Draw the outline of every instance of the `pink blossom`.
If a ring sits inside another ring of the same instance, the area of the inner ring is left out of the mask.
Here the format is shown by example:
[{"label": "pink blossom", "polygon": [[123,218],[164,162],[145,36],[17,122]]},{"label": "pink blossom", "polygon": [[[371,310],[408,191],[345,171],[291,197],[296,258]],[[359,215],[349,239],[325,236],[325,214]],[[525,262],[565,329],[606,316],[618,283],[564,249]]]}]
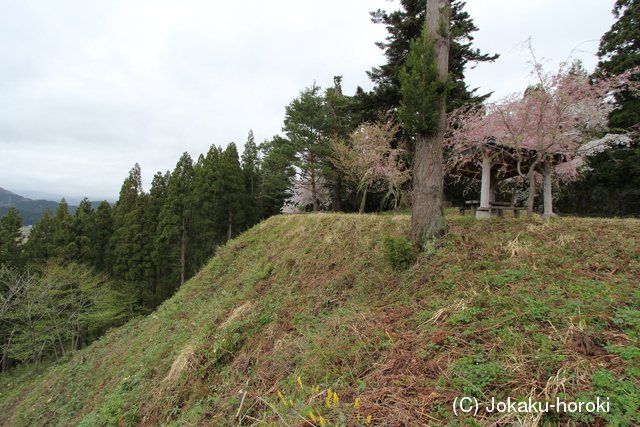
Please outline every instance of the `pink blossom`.
[{"label": "pink blossom", "polygon": [[401,185],[410,178],[410,173],[402,159],[403,149],[391,149],[391,143],[399,127],[389,117],[384,120],[371,124],[367,123],[363,124],[351,134],[349,141],[334,141],[331,145],[333,162],[348,178],[358,186],[358,190],[366,192],[370,189],[381,191],[387,191],[387,195],[394,198],[396,206],[399,201]]},{"label": "pink blossom", "polygon": [[[526,153],[535,155],[534,166],[545,163],[559,154],[571,159],[576,156],[580,147],[605,132],[609,113],[617,107],[614,103],[613,94],[620,90],[638,91],[638,83],[629,79],[636,70],[611,78],[592,79],[578,63],[563,64],[556,74],[545,73],[540,64],[535,63],[533,73],[538,79],[538,83],[523,93],[516,93],[476,109],[465,107],[454,112],[450,117],[451,127],[445,143],[454,154],[449,161],[449,168],[469,160],[467,156],[461,154],[468,148],[482,146],[489,137],[494,137],[497,144],[518,149],[515,154],[519,163],[525,160],[522,149],[535,150]],[[569,163],[558,170],[566,178],[577,176]]]}]

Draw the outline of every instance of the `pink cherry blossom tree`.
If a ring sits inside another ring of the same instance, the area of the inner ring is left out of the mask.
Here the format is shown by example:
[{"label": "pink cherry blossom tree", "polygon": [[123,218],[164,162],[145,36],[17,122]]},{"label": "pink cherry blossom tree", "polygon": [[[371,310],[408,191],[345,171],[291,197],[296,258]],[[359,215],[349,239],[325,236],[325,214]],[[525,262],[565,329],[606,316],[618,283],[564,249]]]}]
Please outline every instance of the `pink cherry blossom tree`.
[{"label": "pink cherry blossom tree", "polygon": [[368,191],[387,191],[387,197],[392,197],[394,201],[394,210],[396,209],[401,195],[401,185],[410,178],[410,172],[406,167],[401,157],[404,150],[391,148],[391,142],[399,127],[390,117],[372,124],[364,123],[351,134],[349,140],[335,140],[329,145],[332,152],[331,157],[335,166],[352,182],[357,186],[358,191],[362,192],[362,196],[359,213],[363,214]]},{"label": "pink cherry blossom tree", "polygon": [[[453,168],[461,163],[470,161],[471,147],[482,147],[490,136],[495,138],[496,147],[507,147],[517,164],[518,175],[527,180],[529,185],[528,214],[532,213],[536,187],[536,173],[545,175],[545,187],[550,186],[550,176],[559,157],[568,161],[575,157],[581,145],[602,135],[606,130],[608,115],[616,107],[612,94],[619,90],[638,90],[637,83],[629,79],[630,73],[612,78],[592,79],[579,62],[562,64],[557,73],[546,73],[539,62],[534,60],[532,73],[538,82],[523,93],[516,93],[478,108],[468,107],[457,110],[450,116],[451,126],[446,142],[449,148],[455,154],[449,159],[448,167]],[[568,163],[555,170],[567,180],[577,175],[574,167]]]},{"label": "pink cherry blossom tree", "polygon": [[316,208],[325,209],[331,206],[332,196],[329,184],[323,176],[317,176],[314,182],[316,188],[312,188],[309,184],[309,181],[303,178],[297,179],[293,181],[293,185],[291,189],[292,196],[284,201],[281,211],[286,214],[297,213],[301,213],[305,211],[308,206],[313,206]]}]

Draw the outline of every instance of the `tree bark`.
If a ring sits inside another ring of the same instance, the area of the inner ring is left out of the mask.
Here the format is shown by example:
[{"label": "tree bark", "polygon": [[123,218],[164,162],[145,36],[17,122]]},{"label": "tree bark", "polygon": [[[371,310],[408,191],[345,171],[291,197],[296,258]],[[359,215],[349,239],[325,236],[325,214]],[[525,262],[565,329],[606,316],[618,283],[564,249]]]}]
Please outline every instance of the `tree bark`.
[{"label": "tree bark", "polygon": [[442,145],[438,143],[437,136],[427,137],[418,135],[417,142],[414,169],[414,203],[412,211],[412,240],[422,246],[433,237],[441,237],[446,231],[446,225],[442,208],[442,193],[443,189],[442,168]]},{"label": "tree bark", "polygon": [[341,190],[341,184],[339,174],[339,172],[335,166],[332,166],[333,177],[332,188],[332,212],[340,212],[341,208],[340,198]]},{"label": "tree bark", "polygon": [[535,201],[536,189],[536,180],[535,175],[533,167],[528,174],[529,186],[529,192],[527,204],[527,216],[531,217],[533,214],[534,205]]},{"label": "tree bark", "polygon": [[313,213],[318,212],[318,199],[317,195],[316,178],[315,173],[312,169],[311,174],[311,189],[312,197],[313,209]]},{"label": "tree bark", "polygon": [[364,212],[365,207],[366,203],[366,199],[368,191],[368,185],[365,185],[363,192],[363,194],[360,207],[359,210],[359,214],[363,214]]},{"label": "tree bark", "polygon": [[[446,99],[443,98],[440,107],[440,114],[437,129],[432,135],[418,135],[416,139],[416,151],[414,161],[414,203],[412,211],[412,223],[411,234],[412,240],[422,246],[432,238],[441,236],[447,231],[442,206],[443,182],[443,149],[444,135],[446,128]],[[426,15],[426,25],[427,35],[434,40],[435,53],[440,79],[444,80],[448,79],[450,8],[450,0],[443,0],[439,1],[429,0],[427,4]]]}]

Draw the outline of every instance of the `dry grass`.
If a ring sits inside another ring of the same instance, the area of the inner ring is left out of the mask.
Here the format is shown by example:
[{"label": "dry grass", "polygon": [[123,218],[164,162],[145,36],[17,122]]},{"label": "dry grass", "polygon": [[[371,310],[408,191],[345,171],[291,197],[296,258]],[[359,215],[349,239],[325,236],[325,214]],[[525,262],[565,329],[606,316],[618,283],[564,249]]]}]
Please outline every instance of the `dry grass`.
[{"label": "dry grass", "polygon": [[251,310],[253,304],[250,302],[245,302],[239,306],[235,309],[233,311],[225,321],[221,323],[218,327],[218,329],[222,329],[228,326],[231,322],[240,318],[246,313]]},{"label": "dry grass", "polygon": [[192,345],[188,345],[183,348],[171,366],[169,374],[164,378],[164,381],[172,381],[176,379],[180,373],[181,373],[186,369],[192,369],[196,366],[197,362],[197,358],[194,351],[194,347]]},{"label": "dry grass", "polygon": [[514,240],[507,243],[506,248],[507,252],[510,253],[510,257],[529,257],[532,253],[531,244],[526,244],[519,241],[519,234]]}]

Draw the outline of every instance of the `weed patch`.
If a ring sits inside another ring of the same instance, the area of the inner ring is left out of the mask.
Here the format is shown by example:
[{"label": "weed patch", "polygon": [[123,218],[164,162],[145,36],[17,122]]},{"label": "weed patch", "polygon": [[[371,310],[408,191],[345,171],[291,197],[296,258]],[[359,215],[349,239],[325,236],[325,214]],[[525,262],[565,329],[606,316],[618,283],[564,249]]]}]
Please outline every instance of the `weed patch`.
[{"label": "weed patch", "polygon": [[415,261],[417,257],[417,253],[412,243],[402,236],[385,236],[382,242],[382,250],[386,261],[396,270],[409,268]]}]

